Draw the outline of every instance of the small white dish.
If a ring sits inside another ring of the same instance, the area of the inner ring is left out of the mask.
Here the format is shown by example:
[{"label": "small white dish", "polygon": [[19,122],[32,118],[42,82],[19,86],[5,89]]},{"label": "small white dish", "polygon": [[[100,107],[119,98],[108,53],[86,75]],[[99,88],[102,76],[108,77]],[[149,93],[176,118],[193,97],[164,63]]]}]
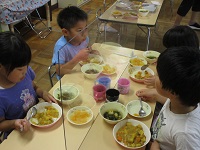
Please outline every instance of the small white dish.
[{"label": "small white dish", "polygon": [[157,62],[157,60],[160,54],[159,52],[151,50],[149,50],[144,52],[143,51],[143,55],[145,59],[146,59],[148,63],[152,64],[156,62]]},{"label": "small white dish", "polygon": [[129,60],[130,65],[135,68],[141,68],[141,66],[146,65],[147,65],[147,61],[144,59],[146,58],[135,56],[133,57]]},{"label": "small white dish", "polygon": [[141,8],[149,10],[149,12],[154,12],[156,10],[156,6],[153,4],[149,4],[148,6],[144,6]]},{"label": "small white dish", "polygon": [[89,79],[96,79],[101,73],[103,69],[103,67],[99,64],[91,63],[90,63],[83,65],[81,68],[81,70],[85,77]]},{"label": "small white dish", "polygon": [[[106,122],[110,124],[115,124],[126,118],[126,117],[128,113],[126,108],[123,104],[116,102],[107,102],[109,103],[105,103],[104,106],[103,104],[99,110],[100,115],[105,121]],[[120,113],[121,115],[121,119],[117,120],[114,120],[110,119],[112,120],[105,118],[104,114],[105,116],[105,113],[113,112],[116,111]]]},{"label": "small white dish", "polygon": [[[67,104],[68,105],[74,102],[74,100],[75,102],[77,98],[79,95],[79,91],[77,87],[76,89],[76,86],[68,84],[67,85],[63,85],[61,86],[63,98],[62,101],[63,104]],[[60,89],[60,87],[57,87],[53,92],[53,96],[57,101],[61,102]]]},{"label": "small white dish", "polygon": [[142,8],[144,9],[139,9],[139,15],[143,17],[146,17],[148,15],[149,11],[149,10]]},{"label": "small white dish", "polygon": [[141,70],[141,66],[139,69],[139,67],[137,68],[131,68],[128,70],[129,76],[133,81],[140,83],[144,83],[144,79],[149,77],[154,76],[154,71],[148,67],[144,70]]},{"label": "small white dish", "polygon": [[84,125],[90,122],[93,118],[93,113],[91,109],[85,106],[78,106],[71,108],[67,113],[67,119],[71,124],[78,125]]},{"label": "small white dish", "polygon": [[151,108],[149,104],[143,101],[142,102],[144,111],[146,112],[146,116],[140,116],[139,114],[140,106],[141,108],[140,101],[138,100],[132,100],[134,101],[130,101],[126,106],[126,108],[128,112],[128,114],[134,117],[139,118],[143,118],[149,116],[151,113]]}]

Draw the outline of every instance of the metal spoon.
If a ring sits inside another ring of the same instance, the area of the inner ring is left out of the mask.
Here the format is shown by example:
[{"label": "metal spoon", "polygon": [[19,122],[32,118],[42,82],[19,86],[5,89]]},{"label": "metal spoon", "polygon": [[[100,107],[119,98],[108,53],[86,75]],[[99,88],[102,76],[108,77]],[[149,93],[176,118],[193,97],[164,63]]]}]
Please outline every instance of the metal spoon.
[{"label": "metal spoon", "polygon": [[143,110],[143,106],[141,98],[139,98],[141,107],[140,106],[139,115],[142,117],[146,116],[146,112]]},{"label": "metal spoon", "polygon": [[[29,121],[37,112],[37,109],[34,107],[32,107],[31,110],[31,114],[27,120]],[[20,127],[20,131],[23,132],[24,128],[22,127],[24,126]]]},{"label": "metal spoon", "polygon": [[31,110],[31,114],[29,118],[27,119],[28,121],[37,113],[37,109],[34,107],[32,107]]},{"label": "metal spoon", "polygon": [[141,68],[141,70],[144,70],[150,65],[146,64],[148,65],[143,65]]}]

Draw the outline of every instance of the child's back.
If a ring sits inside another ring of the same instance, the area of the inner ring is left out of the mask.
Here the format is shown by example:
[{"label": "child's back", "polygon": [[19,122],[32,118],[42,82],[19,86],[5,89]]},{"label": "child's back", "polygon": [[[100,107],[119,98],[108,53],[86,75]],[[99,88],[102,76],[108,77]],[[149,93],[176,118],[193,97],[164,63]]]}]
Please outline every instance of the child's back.
[{"label": "child's back", "polygon": [[[183,150],[193,150],[200,149],[200,112],[200,108],[199,104],[200,100],[200,91],[199,93],[200,85],[200,52],[197,48],[185,47],[176,47],[165,50],[158,59],[157,67],[158,77],[156,77],[156,89],[160,95],[164,96],[169,98],[164,105],[156,121],[153,126],[153,131],[152,135],[155,140],[159,142],[161,149],[168,150],[178,149]],[[155,141],[152,146],[152,150],[155,148]]]}]

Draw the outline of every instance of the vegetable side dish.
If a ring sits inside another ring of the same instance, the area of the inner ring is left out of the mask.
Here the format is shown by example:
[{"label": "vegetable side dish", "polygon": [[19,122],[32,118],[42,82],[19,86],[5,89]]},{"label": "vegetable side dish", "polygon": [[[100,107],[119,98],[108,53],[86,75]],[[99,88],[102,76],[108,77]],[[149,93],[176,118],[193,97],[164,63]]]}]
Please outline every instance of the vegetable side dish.
[{"label": "vegetable side dish", "polygon": [[[62,99],[65,100],[70,100],[74,98],[75,96],[73,93],[67,92],[66,91],[62,93]],[[57,95],[58,100],[59,99],[61,99],[61,96],[59,92]]]},{"label": "vegetable side dish", "polygon": [[44,111],[40,112],[42,111],[37,112],[31,119],[32,120],[30,120],[32,124],[39,125],[46,125],[50,124],[54,122],[53,118],[57,118],[59,117],[59,113],[57,109],[52,106],[45,106],[44,109]]},{"label": "vegetable side dish", "polygon": [[103,116],[105,116],[103,117],[109,120],[118,120],[122,119],[122,116],[120,112],[115,110],[110,110],[106,112],[105,112]]},{"label": "vegetable side dish", "polygon": [[158,57],[152,56],[145,56],[149,59],[156,59]]},{"label": "vegetable side dish", "polygon": [[143,145],[144,145],[144,144],[146,140],[146,135],[145,137],[143,129],[141,125],[137,125],[137,126],[132,125],[132,124],[133,123],[127,122],[125,126],[122,127],[117,131],[116,136],[117,140],[120,142],[124,143],[125,146],[132,147],[139,147]]},{"label": "vegetable side dish", "polygon": [[99,73],[99,71],[94,69],[89,69],[85,71],[85,73],[90,74],[95,74]]}]

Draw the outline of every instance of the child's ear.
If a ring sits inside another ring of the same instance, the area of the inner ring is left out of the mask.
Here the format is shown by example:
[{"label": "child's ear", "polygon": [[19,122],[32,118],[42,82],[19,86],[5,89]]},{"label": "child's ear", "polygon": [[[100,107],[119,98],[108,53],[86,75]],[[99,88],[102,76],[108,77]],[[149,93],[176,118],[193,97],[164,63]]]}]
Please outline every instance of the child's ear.
[{"label": "child's ear", "polygon": [[64,36],[68,36],[69,32],[67,29],[63,28],[62,27],[62,32]]}]

